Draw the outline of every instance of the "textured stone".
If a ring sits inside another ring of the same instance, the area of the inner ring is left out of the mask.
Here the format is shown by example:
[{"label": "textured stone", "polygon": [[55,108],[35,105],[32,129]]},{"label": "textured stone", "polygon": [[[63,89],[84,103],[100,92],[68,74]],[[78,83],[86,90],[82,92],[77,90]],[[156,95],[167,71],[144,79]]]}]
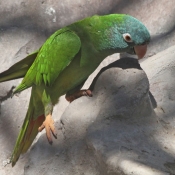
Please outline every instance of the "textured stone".
[{"label": "textured stone", "polygon": [[[172,47],[150,58],[152,62],[148,60],[144,61],[141,65],[144,70],[150,69],[148,76],[150,83],[150,93],[148,80],[146,75],[136,60],[129,58],[123,58],[109,65],[107,69],[103,68],[100,75],[93,83],[90,87],[93,91],[93,98],[83,97],[71,103],[61,117],[62,128],[63,136],[60,132],[59,141],[55,142],[56,146],[51,149],[49,145],[43,141],[43,136],[39,140],[30,153],[30,161],[28,165],[30,168],[24,171],[29,174],[35,172],[41,171],[41,165],[47,164],[48,156],[52,160],[49,166],[49,170],[44,170],[47,174],[58,166],[63,169],[57,173],[64,174],[78,174],[85,173],[83,174],[122,175],[128,174],[138,175],[142,174],[149,175],[163,175],[174,174],[174,138],[173,115],[167,117],[173,106],[172,98],[167,100],[167,96],[162,94],[169,93],[169,87],[172,87],[174,82],[171,81],[169,71],[174,69],[174,60],[173,58],[175,47]],[[161,79],[156,87],[162,87],[157,90],[154,85]],[[67,163],[65,168],[63,158]],[[43,144],[46,149],[42,150]],[[45,152],[45,154],[38,154],[41,152]],[[154,68],[150,65],[155,64]],[[164,61],[166,56],[166,63]],[[63,154],[61,151],[63,147]],[[36,157],[37,154],[40,158]]]}]

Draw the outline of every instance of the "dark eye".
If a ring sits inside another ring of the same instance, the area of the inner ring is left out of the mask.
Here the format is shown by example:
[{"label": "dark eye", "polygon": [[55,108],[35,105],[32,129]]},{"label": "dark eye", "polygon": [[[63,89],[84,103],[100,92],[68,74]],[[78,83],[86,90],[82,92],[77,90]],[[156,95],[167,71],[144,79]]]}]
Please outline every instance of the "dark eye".
[{"label": "dark eye", "polygon": [[123,33],[123,37],[126,42],[132,42],[132,39],[130,34],[129,33],[125,33],[124,35]]}]

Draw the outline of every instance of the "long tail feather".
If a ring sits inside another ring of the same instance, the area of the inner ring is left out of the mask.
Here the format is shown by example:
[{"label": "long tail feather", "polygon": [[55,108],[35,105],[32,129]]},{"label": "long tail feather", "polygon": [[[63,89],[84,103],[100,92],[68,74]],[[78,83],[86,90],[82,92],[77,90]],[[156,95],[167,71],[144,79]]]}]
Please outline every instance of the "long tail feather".
[{"label": "long tail feather", "polygon": [[21,154],[26,153],[29,148],[33,142],[33,141],[38,133],[38,129],[44,121],[45,117],[46,116],[42,115],[35,120],[30,119],[26,124],[26,119],[24,122],[19,135],[16,142],[15,147],[12,154],[11,159],[12,166],[14,166],[18,160]]},{"label": "long tail feather", "polygon": [[11,158],[11,162],[13,167],[16,163],[20,155],[21,154],[25,153],[28,150],[32,143],[38,133],[38,129],[42,124],[45,119],[45,118],[44,114],[36,118],[33,114],[34,114],[34,108],[32,96],[31,97],[29,107],[24,121],[21,129],[16,142]]},{"label": "long tail feather", "polygon": [[8,81],[11,80],[20,78],[24,77],[30,67],[34,61],[38,53],[38,51],[35,51],[35,52],[29,55],[25,58],[18,62],[12,66],[7,70],[1,73],[0,74],[0,82]]}]

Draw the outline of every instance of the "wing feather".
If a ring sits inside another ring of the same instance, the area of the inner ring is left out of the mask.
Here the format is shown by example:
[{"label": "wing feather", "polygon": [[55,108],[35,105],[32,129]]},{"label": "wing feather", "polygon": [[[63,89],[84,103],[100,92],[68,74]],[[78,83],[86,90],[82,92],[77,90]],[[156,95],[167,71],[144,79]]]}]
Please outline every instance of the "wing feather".
[{"label": "wing feather", "polygon": [[81,46],[81,42],[79,36],[78,38],[77,34],[72,31],[68,28],[64,28],[64,29],[59,30],[52,35],[43,45],[39,51],[37,57],[32,65],[28,71],[22,82],[16,89],[13,93],[17,93],[33,85],[34,84],[39,85],[43,83],[48,86],[52,85],[60,73],[68,66],[75,56],[80,50]]}]

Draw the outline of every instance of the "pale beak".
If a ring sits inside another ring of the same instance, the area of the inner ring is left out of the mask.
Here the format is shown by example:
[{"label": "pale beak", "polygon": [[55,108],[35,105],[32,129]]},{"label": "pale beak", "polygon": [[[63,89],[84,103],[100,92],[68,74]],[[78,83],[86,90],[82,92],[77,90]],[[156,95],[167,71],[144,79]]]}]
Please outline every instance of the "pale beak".
[{"label": "pale beak", "polygon": [[147,45],[146,44],[144,45],[140,45],[134,46],[134,48],[135,52],[138,57],[138,59],[139,59],[143,58],[146,53],[147,49]]}]

